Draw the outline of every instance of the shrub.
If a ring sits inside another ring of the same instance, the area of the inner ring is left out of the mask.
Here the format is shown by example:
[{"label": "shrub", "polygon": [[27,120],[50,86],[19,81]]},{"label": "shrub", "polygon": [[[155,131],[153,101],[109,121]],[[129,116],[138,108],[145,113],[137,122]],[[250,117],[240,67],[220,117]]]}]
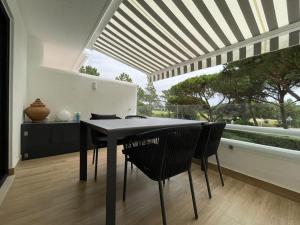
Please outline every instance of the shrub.
[{"label": "shrub", "polygon": [[300,138],[292,137],[288,136],[274,135],[256,133],[240,131],[229,130],[225,130],[223,134],[224,139],[225,138],[232,139],[249,142],[259,144],[283,148],[300,151]]}]

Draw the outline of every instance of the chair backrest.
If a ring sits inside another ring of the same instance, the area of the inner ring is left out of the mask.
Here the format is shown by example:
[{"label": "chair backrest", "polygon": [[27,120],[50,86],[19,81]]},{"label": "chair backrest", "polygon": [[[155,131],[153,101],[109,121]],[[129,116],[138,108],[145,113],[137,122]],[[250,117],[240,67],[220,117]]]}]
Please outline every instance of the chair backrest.
[{"label": "chair backrest", "polygon": [[148,146],[150,152],[151,150],[151,157],[147,158],[147,162],[149,165],[151,175],[149,176],[153,179],[165,179],[176,175],[186,171],[190,168],[192,160],[198,141],[202,128],[200,124],[199,126],[184,126],[172,128],[162,129],[140,134],[133,138],[135,147],[139,147]]},{"label": "chair backrest", "polygon": [[205,124],[203,124],[201,133],[198,140],[197,146],[195,152],[194,157],[198,159],[202,159],[204,153],[206,148],[209,141],[210,132],[211,126],[211,124],[207,123]]},{"label": "chair backrest", "polygon": [[193,157],[197,146],[198,140],[202,130],[202,126],[193,126],[191,127],[186,127],[178,128],[172,132],[166,137],[165,146],[165,152],[164,167],[162,171],[162,178],[167,178],[181,173],[188,170],[190,168]]},{"label": "chair backrest", "polygon": [[[115,119],[122,119],[119,117],[115,115],[117,114],[107,115],[99,114],[91,113],[90,121],[91,120],[98,120]],[[94,131],[96,130],[91,129],[91,136],[93,144],[96,145],[97,143],[97,138],[102,136],[106,136],[103,134],[104,135],[99,134],[99,132]]]},{"label": "chair backrest", "polygon": [[91,113],[90,121],[91,120],[96,120],[111,119],[122,119],[119,117],[115,115],[117,114],[105,114],[107,115],[103,114],[99,114]]},{"label": "chair backrest", "polygon": [[139,115],[128,115],[124,118],[127,119],[146,119],[147,117]]},{"label": "chair backrest", "polygon": [[204,124],[203,126],[203,130],[202,130],[194,157],[197,158],[208,157],[216,153],[218,149],[226,123],[224,122],[214,122],[216,123],[212,123]]}]

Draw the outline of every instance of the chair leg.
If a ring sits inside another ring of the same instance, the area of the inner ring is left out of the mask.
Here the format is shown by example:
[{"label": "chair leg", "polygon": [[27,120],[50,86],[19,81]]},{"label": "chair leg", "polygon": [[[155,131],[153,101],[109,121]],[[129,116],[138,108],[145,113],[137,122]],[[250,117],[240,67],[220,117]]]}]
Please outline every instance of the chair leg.
[{"label": "chair leg", "polygon": [[201,170],[204,171],[204,163],[202,159],[201,162]]},{"label": "chair leg", "polygon": [[[211,198],[211,192],[208,178],[207,169],[207,164],[205,163],[203,163],[204,170],[205,176],[207,187],[209,198]],[[204,160],[206,159],[203,158],[203,162],[206,162]]]},{"label": "chair leg", "polygon": [[216,158],[217,164],[220,177],[222,185],[223,186],[224,186],[224,182],[222,174],[219,160],[218,155],[217,153],[215,154]]},{"label": "chair leg", "polygon": [[97,178],[97,174],[98,168],[97,170],[98,166],[98,148],[96,148],[95,151],[96,155],[95,153],[95,170],[94,179],[96,182]]},{"label": "chair leg", "polygon": [[196,204],[194,190],[193,186],[193,182],[191,173],[191,169],[188,170],[189,180],[190,186],[192,198],[194,211],[195,215],[195,219],[198,219],[197,205]]},{"label": "chair leg", "polygon": [[128,162],[126,154],[125,157],[125,161],[124,170],[124,174],[123,189],[123,202],[127,201],[126,200],[126,193],[127,177],[127,168]]},{"label": "chair leg", "polygon": [[201,170],[204,171],[204,165],[205,163],[207,168],[208,166],[208,160],[207,159],[203,160],[202,158],[201,163]]},{"label": "chair leg", "polygon": [[205,158],[206,169],[207,167],[208,169],[208,158]]},{"label": "chair leg", "polygon": [[93,153],[93,158],[92,163],[94,166],[95,160],[95,154],[96,148],[94,146]]},{"label": "chair leg", "polygon": [[166,216],[164,203],[163,192],[162,183],[159,179],[158,183],[159,185],[160,199],[162,214],[163,225],[167,225],[166,220]]},{"label": "chair leg", "polygon": [[131,170],[133,170],[133,165],[131,161]]}]

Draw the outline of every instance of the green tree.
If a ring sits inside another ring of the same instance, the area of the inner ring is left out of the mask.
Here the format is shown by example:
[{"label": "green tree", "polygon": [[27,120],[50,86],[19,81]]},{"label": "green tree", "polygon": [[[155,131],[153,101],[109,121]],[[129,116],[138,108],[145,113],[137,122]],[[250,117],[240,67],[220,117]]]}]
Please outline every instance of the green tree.
[{"label": "green tree", "polygon": [[100,76],[100,74],[97,69],[98,68],[93,67],[89,65],[85,66],[82,66],[79,70],[80,74],[81,73],[97,76]]},{"label": "green tree", "polygon": [[115,80],[124,81],[131,83],[133,82],[131,78],[128,74],[124,73],[121,73],[120,75],[115,78]]},{"label": "green tree", "polygon": [[[263,93],[264,83],[264,77],[257,75],[253,69],[253,58],[244,60],[231,63],[225,65],[223,71],[219,75],[217,81],[217,91],[223,94],[229,99],[229,103],[238,104],[240,108],[241,116],[242,120],[246,123],[248,122],[250,115],[253,120],[255,125],[258,126],[255,111],[253,107],[253,103],[265,98],[265,94]],[[247,108],[249,108],[250,113],[249,114]]]},{"label": "green tree", "polygon": [[261,74],[265,79],[264,94],[273,102],[279,107],[281,116],[281,122],[283,127],[286,128],[288,127],[287,120],[286,121],[287,115],[285,101],[288,94],[292,95],[297,101],[300,101],[300,97],[295,91],[300,85],[300,47],[293,47],[267,54],[260,57],[261,62],[259,62],[257,68],[258,74]]},{"label": "green tree", "polygon": [[148,81],[147,88],[146,86],[145,90],[139,86],[138,87],[137,94],[137,98],[138,114],[151,116],[153,108],[159,106],[160,100],[156,92],[156,90],[152,82]]},{"label": "green tree", "polygon": [[293,100],[291,99],[287,99],[286,103],[285,101],[285,106],[286,110],[287,118],[291,119],[291,121],[287,121],[288,125],[294,126],[297,127],[299,122],[300,122],[300,106],[297,106]]},{"label": "green tree", "polygon": [[[175,107],[174,109],[174,104],[171,104],[169,101],[171,95],[170,90],[164,90],[162,91],[163,95],[162,93],[161,98],[168,113],[168,117],[170,118],[172,114],[172,112],[176,111]],[[177,115],[177,112],[176,113]]]},{"label": "green tree", "polygon": [[148,81],[147,88],[146,86],[144,97],[144,102],[149,106],[152,108],[153,108],[158,105],[159,105],[160,101],[159,97],[158,96],[155,88],[152,82]]},{"label": "green tree", "polygon": [[137,96],[137,103],[138,109],[142,110],[142,111],[138,113],[141,114],[149,115],[148,110],[146,110],[145,100],[145,96],[146,94],[144,90],[139,86],[138,85]]},{"label": "green tree", "polygon": [[[218,86],[217,84],[218,74],[213,74],[209,75],[203,75],[196,77],[190,78],[171,87],[168,98],[168,102],[172,104],[185,105],[202,105],[201,110],[197,109],[197,107],[194,107],[194,110],[199,110],[200,115],[209,121],[214,121],[217,119],[214,114],[214,109],[220,105],[225,99],[225,97],[217,92],[216,90]],[[219,101],[216,103],[215,101]]]},{"label": "green tree", "polygon": [[299,94],[297,94],[296,89],[300,87],[300,46],[290,48],[266,54],[236,62],[230,63],[224,68],[222,79],[219,80],[221,88],[219,91],[227,96],[230,100],[243,105],[246,101],[249,105],[251,111],[252,109],[252,116],[255,123],[255,116],[252,105],[253,102],[263,102],[271,104],[279,108],[280,120],[283,127],[287,128],[287,115],[285,102],[289,93],[292,96],[298,101],[300,100]]},{"label": "green tree", "polygon": [[263,102],[254,105],[254,109],[258,118],[278,119],[278,107],[275,105],[267,103],[263,103]]},{"label": "green tree", "polygon": [[145,91],[139,86],[138,87],[137,94],[137,98],[138,102],[140,102],[144,103],[145,99],[145,95],[146,95]]}]

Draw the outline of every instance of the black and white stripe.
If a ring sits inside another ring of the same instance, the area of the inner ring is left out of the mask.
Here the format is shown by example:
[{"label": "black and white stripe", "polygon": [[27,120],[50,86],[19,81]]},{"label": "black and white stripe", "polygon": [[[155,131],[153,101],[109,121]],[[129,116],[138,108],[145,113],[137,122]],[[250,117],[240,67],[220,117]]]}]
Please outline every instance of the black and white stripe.
[{"label": "black and white stripe", "polygon": [[[95,49],[138,69],[146,73],[152,81],[164,79],[208,67],[222,64],[299,44],[299,29],[295,29],[300,23],[299,0],[242,0],[238,1],[228,0],[186,0],[182,1],[172,0],[123,0],[118,9],[114,14],[94,44]],[[288,30],[289,26],[293,28]]]},{"label": "black and white stripe", "polygon": [[270,38],[263,41],[245,45],[245,46],[241,47],[228,51],[223,51],[222,53],[210,56],[211,57],[201,57],[190,62],[181,64],[181,65],[163,69],[157,73],[150,75],[150,80],[153,81],[162,80],[162,75],[169,71],[176,71],[174,75],[175,76],[202,69],[230,62],[236,61],[266,53],[273,51],[279,50],[285,48],[294,46],[300,44],[300,28],[299,30],[293,31],[287,34]]}]

